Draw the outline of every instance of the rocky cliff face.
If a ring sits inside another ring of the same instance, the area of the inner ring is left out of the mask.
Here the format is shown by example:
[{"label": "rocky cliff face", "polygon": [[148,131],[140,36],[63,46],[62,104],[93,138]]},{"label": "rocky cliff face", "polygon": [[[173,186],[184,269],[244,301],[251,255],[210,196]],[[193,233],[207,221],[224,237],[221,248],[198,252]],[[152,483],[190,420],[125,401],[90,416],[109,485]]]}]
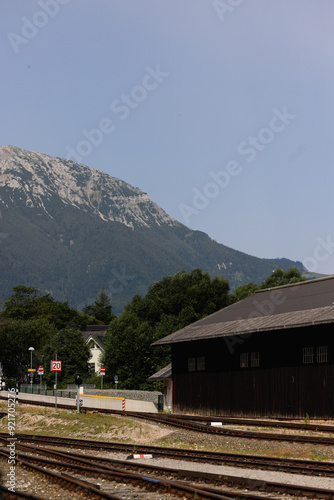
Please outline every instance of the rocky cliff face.
[{"label": "rocky cliff face", "polygon": [[71,306],[79,308],[94,301],[103,286],[112,299],[114,313],[118,314],[136,293],[145,294],[149,285],[167,275],[172,275],[184,269],[188,271],[199,268],[213,276],[219,275],[229,280],[231,288],[250,282],[261,283],[277,267],[285,268],[302,264],[283,259],[259,259],[217,243],[204,233],[192,230],[171,218],[141,190],[99,171],[71,161],[21,149],[13,146],[3,146],[0,150],[0,302],[12,294],[12,288],[18,285],[35,286],[43,293],[51,293],[55,299],[69,302]]},{"label": "rocky cliff face", "polygon": [[54,158],[42,153],[28,151],[12,146],[2,146],[0,150],[0,181],[1,195],[1,204],[8,206],[8,203],[19,202],[30,208],[38,210],[39,214],[46,213],[49,217],[53,217],[52,204],[56,196],[65,205],[69,205],[93,214],[105,221],[115,221],[132,228],[139,226],[149,227],[156,224],[176,225],[176,221],[167,215],[159,206],[152,202],[147,194],[117,178],[112,177],[105,173],[71,161],[59,158]]}]

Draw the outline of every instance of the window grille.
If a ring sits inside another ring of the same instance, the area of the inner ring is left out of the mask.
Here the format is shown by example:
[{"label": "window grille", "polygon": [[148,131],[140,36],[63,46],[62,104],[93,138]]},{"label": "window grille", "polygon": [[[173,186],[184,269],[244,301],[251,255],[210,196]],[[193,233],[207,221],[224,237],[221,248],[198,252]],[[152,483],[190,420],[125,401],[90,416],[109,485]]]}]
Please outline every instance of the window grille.
[{"label": "window grille", "polygon": [[198,357],[197,360],[197,370],[200,371],[206,370],[205,369],[205,358],[204,356],[202,357]]},{"label": "window grille", "polygon": [[252,367],[256,367],[260,365],[259,352],[252,352],[251,355],[251,365]]},{"label": "window grille", "polygon": [[203,356],[201,357],[196,357],[198,358],[192,357],[193,358],[188,358],[188,371],[204,371],[205,369],[205,357]]},{"label": "window grille", "polygon": [[245,368],[243,367],[247,367],[249,366],[248,359],[248,353],[241,353],[240,356],[240,367]]},{"label": "window grille", "polygon": [[317,362],[320,363],[324,363],[328,361],[328,347],[326,346],[322,346],[317,348]]},{"label": "window grille", "polygon": [[314,362],[314,356],[313,347],[307,347],[303,348],[303,363],[306,364],[310,364]]},{"label": "window grille", "polygon": [[188,370],[189,372],[194,371],[196,371],[196,358],[188,358]]}]

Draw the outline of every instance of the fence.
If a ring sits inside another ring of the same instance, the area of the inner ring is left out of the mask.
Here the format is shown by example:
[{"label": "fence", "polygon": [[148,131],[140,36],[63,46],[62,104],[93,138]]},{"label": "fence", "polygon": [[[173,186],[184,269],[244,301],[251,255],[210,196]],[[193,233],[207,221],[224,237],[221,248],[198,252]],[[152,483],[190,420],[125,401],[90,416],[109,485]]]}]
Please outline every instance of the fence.
[{"label": "fence", "polygon": [[[19,391],[23,393],[32,394],[44,395],[51,396],[55,396],[55,390],[48,390],[45,385],[43,390],[39,385],[31,385],[23,384],[19,386]],[[59,390],[58,388],[57,393],[58,398],[59,397],[74,398],[76,397],[76,391],[64,390]]]}]

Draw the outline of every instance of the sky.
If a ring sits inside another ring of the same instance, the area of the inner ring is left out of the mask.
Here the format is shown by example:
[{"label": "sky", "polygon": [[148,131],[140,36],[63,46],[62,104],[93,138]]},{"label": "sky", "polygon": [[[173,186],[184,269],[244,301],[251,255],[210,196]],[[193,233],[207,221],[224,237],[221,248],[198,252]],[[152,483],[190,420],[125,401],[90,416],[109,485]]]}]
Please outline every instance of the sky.
[{"label": "sky", "polygon": [[334,212],[333,184],[334,130],[334,1],[328,0],[0,0],[0,55],[2,60],[0,143],[70,159],[103,171],[141,189],[171,216],[192,229],[203,231],[219,243],[261,258],[287,258],[301,261],[310,271],[334,275],[334,231],[330,214]]}]

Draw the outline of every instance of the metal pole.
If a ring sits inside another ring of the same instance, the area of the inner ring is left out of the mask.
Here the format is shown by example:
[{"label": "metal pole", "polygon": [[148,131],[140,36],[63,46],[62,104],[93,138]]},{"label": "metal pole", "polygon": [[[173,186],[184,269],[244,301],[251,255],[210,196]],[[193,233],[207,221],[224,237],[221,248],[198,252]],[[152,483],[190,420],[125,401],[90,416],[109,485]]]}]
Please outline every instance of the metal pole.
[{"label": "metal pole", "polygon": [[77,385],[77,412],[75,413],[79,414],[80,412],[80,387],[81,386]]},{"label": "metal pole", "polygon": [[[30,374],[30,379],[31,389],[31,393],[33,393],[33,389],[32,385],[33,381],[33,375],[31,370]],[[30,351],[31,353],[31,368],[32,370],[32,350]]]},{"label": "metal pole", "polygon": [[[55,411],[57,411],[57,371],[55,371]],[[55,355],[55,359],[57,360],[57,352]]]}]

